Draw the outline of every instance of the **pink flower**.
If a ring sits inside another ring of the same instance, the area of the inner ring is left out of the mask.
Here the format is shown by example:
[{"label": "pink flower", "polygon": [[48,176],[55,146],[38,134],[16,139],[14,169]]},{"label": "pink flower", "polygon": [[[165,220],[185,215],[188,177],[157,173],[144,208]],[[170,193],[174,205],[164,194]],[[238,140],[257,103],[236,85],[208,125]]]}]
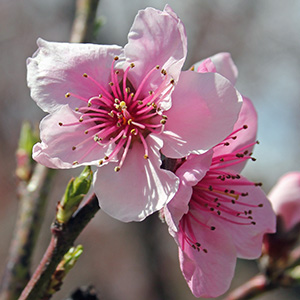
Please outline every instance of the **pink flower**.
[{"label": "pink flower", "polygon": [[300,223],[300,172],[291,172],[282,176],[271,190],[268,195],[271,202],[276,215],[282,217],[286,232],[290,230],[296,225]]},{"label": "pink flower", "polygon": [[[170,233],[178,244],[180,266],[184,276],[191,290],[196,297],[216,297],[222,294],[228,289],[233,277],[237,257],[249,259],[257,258],[261,254],[263,234],[275,231],[275,215],[269,202],[258,183],[253,183],[239,174],[248,160],[254,160],[251,156],[252,149],[256,142],[257,116],[251,101],[245,98],[238,120],[231,134],[222,142],[206,153],[201,155],[191,155],[178,167],[176,174],[181,180],[179,189],[175,196],[167,205],[164,210],[165,217]],[[235,83],[235,78],[233,64],[211,64],[211,59],[204,61],[199,70],[216,72],[223,65],[231,75],[231,81]],[[227,63],[231,61],[230,55],[220,54],[227,59]]]},{"label": "pink flower", "polygon": [[128,43],[125,47],[87,44],[53,43],[38,39],[39,50],[28,61],[28,84],[31,90],[31,96],[44,111],[50,113],[40,122],[41,142],[36,144],[33,149],[33,158],[40,163],[52,168],[71,168],[83,165],[94,165],[99,167],[95,175],[94,188],[102,209],[112,216],[123,221],[140,221],[150,214],[162,208],[174,195],[178,188],[178,179],[173,172],[161,169],[161,153],[171,158],[181,158],[191,153],[200,154],[207,150],[224,138],[230,133],[239,113],[242,98],[228,80],[218,74],[209,73],[203,74],[190,71],[181,72],[187,51],[185,27],[168,5],[163,11],[148,8],[139,12],[128,35]]}]

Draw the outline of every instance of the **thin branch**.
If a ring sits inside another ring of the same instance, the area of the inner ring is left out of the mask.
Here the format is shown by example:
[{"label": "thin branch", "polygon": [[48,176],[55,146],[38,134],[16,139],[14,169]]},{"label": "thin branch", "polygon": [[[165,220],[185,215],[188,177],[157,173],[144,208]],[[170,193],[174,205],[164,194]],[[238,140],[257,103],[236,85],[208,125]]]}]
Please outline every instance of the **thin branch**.
[{"label": "thin branch", "polygon": [[78,0],[76,4],[76,9],[75,18],[73,24],[70,42],[78,43],[82,43],[91,42],[93,39],[95,21],[97,9],[100,0]]},{"label": "thin branch", "polygon": [[29,271],[34,247],[40,230],[42,221],[45,213],[46,201],[54,173],[54,170],[51,170],[41,165],[37,164],[35,168],[32,176],[28,184],[24,182],[20,182],[19,191],[20,197],[19,210],[15,229],[12,242],[10,247],[8,260],[1,285],[1,292],[0,296],[1,300],[13,300],[18,298],[30,277]]},{"label": "thin branch", "polygon": [[41,300],[49,284],[51,277],[60,261],[61,261],[64,255],[73,245],[74,241],[100,208],[99,206],[97,197],[93,194],[75,216],[71,218],[69,222],[63,225],[55,223],[52,226],[52,237],[47,250],[43,258],[28,284],[20,296],[19,300]]}]

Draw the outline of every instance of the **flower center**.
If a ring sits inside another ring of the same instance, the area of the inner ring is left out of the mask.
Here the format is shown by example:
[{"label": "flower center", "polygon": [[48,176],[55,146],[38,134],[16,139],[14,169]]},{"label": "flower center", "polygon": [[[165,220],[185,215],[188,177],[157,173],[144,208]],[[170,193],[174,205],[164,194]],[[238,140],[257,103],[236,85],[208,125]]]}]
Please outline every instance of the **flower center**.
[{"label": "flower center", "polygon": [[[193,193],[189,205],[189,211],[181,219],[179,227],[185,242],[193,248],[199,251],[207,252],[195,237],[192,221],[199,225],[205,229],[216,230],[216,226],[209,226],[201,221],[201,213],[207,213],[211,214],[225,222],[229,222],[236,225],[256,225],[255,218],[255,210],[263,206],[263,204],[252,204],[247,202],[247,198],[250,194],[246,191],[240,192],[239,187],[251,186],[261,186],[261,183],[256,183],[245,180],[239,175],[225,169],[226,168],[238,164],[245,160],[255,160],[251,155],[247,149],[252,147],[256,142],[238,149],[231,153],[220,156],[213,156],[212,164],[205,176],[197,185],[193,187]],[[236,140],[237,136],[235,136],[236,132],[249,128],[245,125],[234,132],[221,143],[214,147],[223,147],[229,146],[231,140]]]},{"label": "flower center", "polygon": [[166,116],[162,114],[161,101],[172,92],[174,84],[174,80],[169,78],[167,73],[163,68],[161,71],[161,84],[153,91],[149,91],[145,96],[145,85],[150,80],[152,75],[161,68],[157,65],[149,71],[135,90],[130,81],[130,70],[135,67],[133,63],[125,69],[125,71],[115,69],[115,63],[119,58],[115,57],[111,66],[111,80],[107,86],[103,86],[95,79],[85,73],[82,75],[92,84],[96,85],[99,90],[99,94],[87,99],[69,92],[65,95],[67,98],[74,97],[83,101],[84,105],[75,109],[80,115],[78,122],[66,124],[62,122],[59,123],[60,126],[71,126],[80,124],[84,124],[83,134],[89,136],[83,140],[78,144],[72,146],[72,151],[92,140],[96,143],[86,149],[83,155],[73,162],[74,165],[80,163],[87,155],[93,151],[97,151],[97,146],[107,150],[105,156],[99,158],[99,165],[113,160],[118,162],[118,166],[114,169],[119,172],[124,162],[126,157],[134,142],[138,142],[142,144],[144,148],[144,158],[149,159],[149,149],[146,139],[148,135],[152,133],[159,134],[163,131],[167,118]]}]

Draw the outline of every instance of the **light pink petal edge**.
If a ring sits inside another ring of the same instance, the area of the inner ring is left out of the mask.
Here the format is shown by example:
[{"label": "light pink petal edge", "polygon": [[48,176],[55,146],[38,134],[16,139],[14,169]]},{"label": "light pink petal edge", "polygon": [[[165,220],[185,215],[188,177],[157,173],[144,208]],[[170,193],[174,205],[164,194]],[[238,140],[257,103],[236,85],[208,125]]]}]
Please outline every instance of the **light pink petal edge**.
[{"label": "light pink petal edge", "polygon": [[38,38],[37,43],[39,48],[34,54],[32,58],[27,58],[27,78],[28,86],[31,91],[31,96],[41,108],[46,112],[53,112],[63,105],[67,104],[74,108],[83,105],[82,101],[75,97],[65,98],[65,94],[69,92],[75,94],[88,100],[91,97],[101,95],[101,91],[97,85],[88,78],[82,77],[86,73],[100,84],[107,88],[110,81],[110,68],[115,56],[122,54],[122,48],[115,45],[108,46],[103,45],[67,43],[49,42]]},{"label": "light pink petal edge", "polygon": [[[177,81],[187,53],[187,40],[184,25],[168,5],[167,5],[163,11],[157,10],[153,8],[147,8],[139,12],[136,17],[128,35],[128,43],[124,49],[126,58],[129,63],[135,63],[135,68],[131,70],[134,75],[129,79],[136,89],[140,83],[149,71],[157,65],[159,65],[161,69],[165,69],[171,78]],[[160,76],[152,75],[150,82],[145,84],[143,89],[146,94],[160,84],[161,80]]]},{"label": "light pink petal edge", "polygon": [[[90,130],[88,134],[85,134],[85,130],[89,127],[82,123],[78,122],[80,114],[74,112],[66,105],[60,107],[55,113],[47,115],[40,123],[40,127],[41,143],[37,143],[33,148],[33,159],[41,164],[51,168],[73,168],[82,165],[95,165],[99,166],[99,158],[104,157],[108,150],[99,145],[94,141],[93,134],[97,133]],[[78,125],[66,126],[59,126],[60,121],[65,124],[72,123],[78,123]],[[73,146],[77,146],[75,150],[72,150]],[[78,164],[74,164],[72,163],[78,160]],[[81,142],[87,140],[84,144]],[[93,149],[93,152],[88,150]]]}]

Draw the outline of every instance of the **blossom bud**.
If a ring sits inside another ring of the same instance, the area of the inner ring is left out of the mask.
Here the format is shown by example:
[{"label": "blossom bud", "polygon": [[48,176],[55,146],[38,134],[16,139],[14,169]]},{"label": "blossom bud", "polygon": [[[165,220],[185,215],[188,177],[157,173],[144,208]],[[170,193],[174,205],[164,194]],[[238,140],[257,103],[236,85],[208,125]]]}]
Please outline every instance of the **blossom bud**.
[{"label": "blossom bud", "polygon": [[295,226],[300,223],[300,172],[290,172],[281,177],[275,186],[273,187],[268,196],[273,206],[275,213],[282,218],[284,227],[288,231],[292,229]]},{"label": "blossom bud", "polygon": [[268,195],[270,201],[277,216],[277,233],[265,235],[264,240],[264,250],[263,248],[264,255],[261,260],[262,265],[273,274],[285,269],[291,263],[290,254],[298,240],[300,232],[300,172],[293,172],[283,175],[272,189]]},{"label": "blossom bud", "polygon": [[86,194],[88,193],[90,186],[92,182],[93,174],[90,166],[86,166],[82,172],[79,176],[70,180],[65,191],[65,193],[62,199],[58,205],[57,210],[56,220],[60,223],[66,223],[71,217],[76,210]]},{"label": "blossom bud", "polygon": [[53,275],[52,276],[51,281],[48,288],[46,292],[46,296],[50,298],[55,292],[59,290],[63,282],[62,283],[63,280],[66,276],[68,272],[72,269],[82,253],[83,253],[83,249],[82,245],[78,245],[77,247],[71,247],[67,253],[66,253],[61,261],[58,265]]},{"label": "blossom bud", "polygon": [[38,142],[38,134],[33,130],[32,130],[31,126],[28,122],[24,122],[21,129],[18,148],[16,152],[17,166],[16,170],[16,174],[19,179],[24,181],[28,181],[30,178],[32,169],[32,165],[33,161],[31,157],[32,152],[32,148],[35,143]]}]

